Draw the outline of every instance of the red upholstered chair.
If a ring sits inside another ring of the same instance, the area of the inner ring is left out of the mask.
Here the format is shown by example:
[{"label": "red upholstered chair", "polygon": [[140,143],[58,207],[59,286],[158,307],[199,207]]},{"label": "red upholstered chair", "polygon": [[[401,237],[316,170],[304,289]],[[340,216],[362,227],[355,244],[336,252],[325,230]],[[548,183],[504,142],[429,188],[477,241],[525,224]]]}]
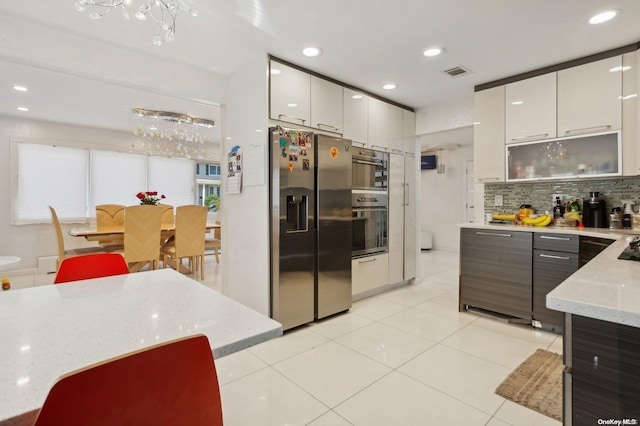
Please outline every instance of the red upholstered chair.
[{"label": "red upholstered chair", "polygon": [[60,378],[51,389],[35,422],[35,426],[58,425],[223,425],[220,393],[214,361],[207,337],[203,335],[197,335],[158,345],[108,360],[71,373]]},{"label": "red upholstered chair", "polygon": [[56,275],[54,282],[56,284],[85,279],[124,274],[130,273],[128,267],[122,255],[115,253],[98,253],[67,258],[62,261]]}]

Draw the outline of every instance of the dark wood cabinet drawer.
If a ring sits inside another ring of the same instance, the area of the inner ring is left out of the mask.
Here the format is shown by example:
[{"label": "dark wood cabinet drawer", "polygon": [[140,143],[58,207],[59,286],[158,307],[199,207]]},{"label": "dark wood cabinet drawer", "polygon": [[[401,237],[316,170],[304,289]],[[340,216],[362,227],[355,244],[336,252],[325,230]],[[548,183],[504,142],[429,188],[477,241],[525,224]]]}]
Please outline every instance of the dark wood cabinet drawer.
[{"label": "dark wood cabinet drawer", "polygon": [[467,228],[461,230],[460,267],[460,298],[461,310],[466,305],[484,309],[519,318],[531,320],[532,237],[530,232],[525,232]]},{"label": "dark wood cabinet drawer", "polygon": [[572,253],[579,253],[579,235],[548,233],[541,233],[535,232],[533,239],[533,249],[557,251]]},{"label": "dark wood cabinet drawer", "polygon": [[563,330],[564,312],[552,310],[546,307],[546,295],[572,274],[578,269],[579,257],[578,253],[567,253],[552,251],[538,250],[534,250],[533,255],[533,319],[542,322],[542,329],[547,329],[559,333]]}]

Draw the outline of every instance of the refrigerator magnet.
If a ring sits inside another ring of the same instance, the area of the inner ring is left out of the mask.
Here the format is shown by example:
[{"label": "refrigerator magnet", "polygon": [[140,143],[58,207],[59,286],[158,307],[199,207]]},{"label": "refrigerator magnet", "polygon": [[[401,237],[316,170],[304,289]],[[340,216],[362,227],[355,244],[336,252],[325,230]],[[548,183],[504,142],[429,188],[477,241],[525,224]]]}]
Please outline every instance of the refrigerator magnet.
[{"label": "refrigerator magnet", "polygon": [[335,147],[331,147],[330,150],[330,155],[333,160],[339,156],[339,152],[337,148]]},{"label": "refrigerator magnet", "polygon": [[302,162],[302,169],[305,171],[309,171],[310,169],[310,163],[309,159],[303,159]]},{"label": "refrigerator magnet", "polygon": [[290,162],[289,161],[288,168],[290,172],[290,174],[293,170],[294,166],[292,162]]}]

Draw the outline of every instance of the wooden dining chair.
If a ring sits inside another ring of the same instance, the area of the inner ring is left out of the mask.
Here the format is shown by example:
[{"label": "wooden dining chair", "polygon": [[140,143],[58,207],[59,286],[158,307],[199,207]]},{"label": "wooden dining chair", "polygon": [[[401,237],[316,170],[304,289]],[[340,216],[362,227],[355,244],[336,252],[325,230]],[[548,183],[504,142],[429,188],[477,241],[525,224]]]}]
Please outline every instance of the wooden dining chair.
[{"label": "wooden dining chair", "polygon": [[98,363],[70,373],[60,378],[50,390],[36,419],[35,426],[66,425],[195,425],[217,426],[223,424],[222,407],[219,384],[214,361],[208,339],[203,335],[195,335],[146,348]]},{"label": "wooden dining chair", "polygon": [[161,217],[162,211],[159,206],[151,205],[138,205],[125,207],[124,234],[124,257],[129,266],[131,272],[138,272],[145,264],[149,264],[150,269],[157,269],[157,265],[160,257],[161,233]]},{"label": "wooden dining chair", "polygon": [[128,267],[122,255],[117,253],[96,253],[64,259],[59,267],[53,284],[57,284],[86,279],[125,274],[129,273]]},{"label": "wooden dining chair", "polygon": [[[98,231],[111,228],[124,228],[124,210],[125,206],[120,204],[102,204],[95,206],[96,218],[96,224]],[[116,234],[103,237],[97,239],[98,243],[107,247],[115,249],[123,249],[123,238],[122,234]]]},{"label": "wooden dining chair", "polygon": [[[219,252],[221,249],[221,228],[213,228],[213,234],[209,233],[205,234],[205,250],[213,250],[215,255],[216,263],[220,264],[219,263]],[[220,222],[216,220],[215,224],[220,224]]]},{"label": "wooden dining chair", "polygon": [[169,243],[164,245],[162,249],[164,267],[171,266],[179,271],[184,272],[182,262],[182,258],[188,258],[193,272],[196,272],[199,266],[201,274],[201,279],[204,279],[204,252],[206,225],[208,210],[205,206],[193,205],[177,206],[175,221],[175,230],[174,239]]},{"label": "wooden dining chair", "polygon": [[103,253],[109,251],[102,247],[90,247],[71,249],[65,249],[64,235],[58,218],[56,210],[52,207],[48,206],[49,207],[56,234],[58,251],[58,256],[57,269],[59,269],[62,262],[65,258],[95,253]]},{"label": "wooden dining chair", "polygon": [[161,209],[161,213],[162,241],[164,243],[168,241],[173,235],[173,231],[166,230],[168,229],[173,229],[175,223],[174,214],[174,207],[171,205],[162,204],[157,206]]}]

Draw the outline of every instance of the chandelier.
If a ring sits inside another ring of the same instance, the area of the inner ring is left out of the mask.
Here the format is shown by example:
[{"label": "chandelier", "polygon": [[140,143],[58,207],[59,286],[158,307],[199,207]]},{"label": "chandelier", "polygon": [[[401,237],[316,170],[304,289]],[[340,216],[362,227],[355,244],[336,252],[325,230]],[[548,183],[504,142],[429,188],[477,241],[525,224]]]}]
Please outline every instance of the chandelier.
[{"label": "chandelier", "polygon": [[215,129],[215,121],[201,118],[196,118],[183,114],[161,111],[157,111],[139,108],[132,108],[133,134],[140,140],[131,144],[132,151],[138,152],[150,155],[160,155],[170,157],[183,157],[191,159],[212,159],[216,156]]},{"label": "chandelier", "polygon": [[[128,21],[130,18],[130,9],[136,19],[143,21],[148,19],[154,21],[158,26],[158,31],[153,40],[153,44],[157,46],[162,45],[163,41],[172,42],[175,38],[176,17],[179,9],[185,9],[193,16],[198,16],[198,11],[178,5],[178,0],[78,0],[75,4],[75,8],[80,12],[89,11],[89,17],[93,19],[100,19],[115,8],[120,8],[123,15]],[[140,5],[135,7],[134,3]]]}]

